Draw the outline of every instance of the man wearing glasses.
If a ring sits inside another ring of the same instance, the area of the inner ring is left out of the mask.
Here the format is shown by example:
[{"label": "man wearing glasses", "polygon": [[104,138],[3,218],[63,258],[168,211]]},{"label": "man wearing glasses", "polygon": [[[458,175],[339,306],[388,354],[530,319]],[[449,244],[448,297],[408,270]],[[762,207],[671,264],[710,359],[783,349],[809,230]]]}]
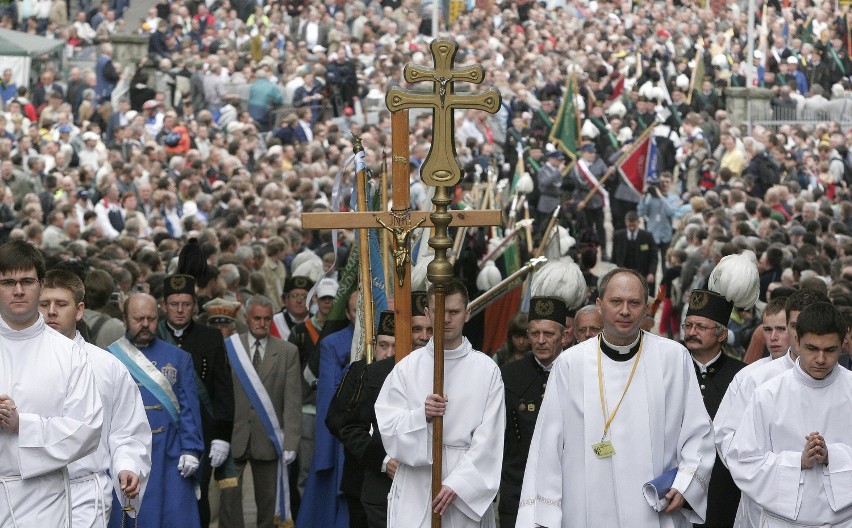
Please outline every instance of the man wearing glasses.
[{"label": "man wearing glasses", "polygon": [[95,451],[99,443],[103,419],[103,408],[92,370],[78,345],[48,328],[38,311],[39,299],[46,270],[43,256],[36,248],[21,240],[13,240],[0,246],[0,385],[0,479],[7,500],[0,502],[0,526],[69,526],[71,520],[66,518],[70,508],[66,465]]},{"label": "man wearing glasses", "polygon": [[306,277],[297,276],[285,280],[284,289],[282,293],[282,299],[284,306],[283,310],[275,314],[271,331],[271,335],[286,341],[297,323],[304,322],[309,316],[309,305],[307,301],[307,296],[315,283]]},{"label": "man wearing glasses", "polygon": [[[202,526],[207,527],[210,519],[208,488],[213,469],[221,467],[229,456],[234,417],[234,399],[231,369],[227,357],[222,334],[214,328],[196,322],[192,319],[196,311],[196,282],[194,277],[186,274],[175,274],[165,278],[163,307],[166,317],[157,325],[157,338],[184,350],[192,356],[201,411],[205,447],[201,471],[201,494],[199,502],[199,512]],[[225,476],[220,474],[217,480]]]},{"label": "man wearing glasses", "polygon": [[[724,349],[727,342],[728,332],[727,326],[734,304],[721,295],[712,291],[695,289],[691,294],[685,321],[682,325],[685,345],[692,357],[699,385],[706,409],[711,418],[715,417],[727,389],[736,374],[747,365],[726,354]],[[720,462],[718,456],[712,472],[708,492],[707,519],[704,526],[710,527],[733,526],[740,493],[725,465]]]},{"label": "man wearing glasses", "polygon": [[574,320],[574,333],[576,338],[576,342],[571,344],[579,344],[600,334],[603,328],[603,319],[600,311],[597,306],[592,304],[583,307],[577,310]]}]

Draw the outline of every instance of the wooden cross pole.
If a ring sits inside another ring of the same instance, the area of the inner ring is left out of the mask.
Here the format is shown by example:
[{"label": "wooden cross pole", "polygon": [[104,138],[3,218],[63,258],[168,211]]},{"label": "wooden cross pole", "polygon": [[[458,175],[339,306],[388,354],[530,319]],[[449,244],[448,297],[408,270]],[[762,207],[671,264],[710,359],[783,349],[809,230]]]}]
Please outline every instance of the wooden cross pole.
[{"label": "wooden cross pole", "polygon": [[[433,324],[434,332],[434,367],[433,394],[443,395],[445,291],[453,280],[453,266],[446,257],[454,241],[447,234],[448,225],[455,219],[448,209],[451,202],[449,189],[459,182],[462,176],[462,169],[456,157],[454,131],[454,109],[477,109],[496,114],[501,104],[501,96],[496,90],[490,89],[483,92],[459,95],[455,93],[455,82],[481,83],[486,75],[481,65],[453,69],[458,44],[452,40],[439,38],[432,41],[430,46],[433,56],[434,68],[405,65],[404,78],[408,83],[433,82],[433,91],[424,93],[392,88],[386,96],[387,108],[393,112],[414,108],[431,108],[433,113],[433,143],[421,170],[421,177],[425,184],[435,187],[435,195],[431,202],[436,206],[430,217],[435,229],[428,243],[435,251],[434,260],[428,264],[427,276],[434,286],[435,295]],[[442,417],[434,417],[433,422],[432,483],[432,499],[436,498],[442,487],[442,450],[443,444]],[[441,528],[441,516],[432,512],[432,528]]]}]

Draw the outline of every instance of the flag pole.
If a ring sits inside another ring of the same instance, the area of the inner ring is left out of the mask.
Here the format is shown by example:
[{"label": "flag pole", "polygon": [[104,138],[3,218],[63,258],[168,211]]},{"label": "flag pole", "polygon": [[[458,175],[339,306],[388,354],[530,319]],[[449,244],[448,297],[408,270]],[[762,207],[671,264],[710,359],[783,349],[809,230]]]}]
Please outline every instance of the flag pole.
[{"label": "flag pole", "polygon": [[633,143],[632,148],[623,153],[617,160],[598,181],[598,183],[591,189],[583,200],[578,204],[578,208],[584,208],[594,195],[603,185],[608,178],[618,170],[620,165],[639,148],[655,127],[657,123],[655,123],[645,129],[636,141]]},{"label": "flag pole", "polygon": [[[364,342],[365,357],[368,364],[373,362],[374,316],[374,310],[372,286],[372,274],[370,268],[370,230],[362,228],[357,231],[360,249],[360,279],[364,329]],[[359,211],[368,211],[367,200],[367,170],[362,158],[357,155],[364,153],[360,137],[355,137],[353,150],[356,154],[356,183],[357,205]]]}]

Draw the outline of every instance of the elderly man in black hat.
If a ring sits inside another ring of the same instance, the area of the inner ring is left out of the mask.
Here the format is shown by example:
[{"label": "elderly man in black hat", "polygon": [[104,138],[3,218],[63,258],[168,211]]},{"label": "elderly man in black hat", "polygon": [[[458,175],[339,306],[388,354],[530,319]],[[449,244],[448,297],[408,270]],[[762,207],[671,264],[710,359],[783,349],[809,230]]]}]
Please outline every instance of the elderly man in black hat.
[{"label": "elderly man in black hat", "polygon": [[[234,400],[231,370],[226,354],[223,337],[219,330],[192,320],[197,308],[194,276],[176,273],[166,278],[164,283],[163,306],[166,318],[158,323],[157,334],[159,338],[188,352],[192,357],[195,370],[196,384],[201,405],[202,426],[205,443],[205,452],[202,459],[201,494],[199,501],[199,510],[202,526],[208,526],[210,519],[208,488],[213,468],[222,467],[229,455],[234,416]],[[217,480],[225,476],[217,473]]]},{"label": "elderly man in black hat", "polygon": [[[734,306],[733,302],[713,291],[696,289],[691,292],[685,321],[682,325],[685,345],[692,356],[696,373],[706,409],[711,418],[715,417],[727,389],[736,374],[745,367],[744,363],[725,354],[724,347],[727,341],[728,333],[727,324]],[[725,465],[718,460],[718,456],[711,475],[708,495],[707,518],[703,526],[710,527],[733,526],[739,500],[740,492]]]},{"label": "elderly man in black hat", "polygon": [[309,301],[306,297],[315,284],[309,277],[299,276],[286,278],[282,295],[284,308],[273,317],[273,324],[271,330],[271,335],[286,341],[297,324],[305,321],[309,315]]},{"label": "elderly man in black hat", "polygon": [[565,324],[569,311],[562,299],[554,297],[533,297],[530,301],[528,332],[532,351],[521,359],[508,363],[501,368],[505,391],[506,413],[507,426],[505,432],[503,464],[501,477],[499,511],[501,526],[515,526],[525,468],[536,421],[552,364],[562,351],[563,341],[569,337]]}]

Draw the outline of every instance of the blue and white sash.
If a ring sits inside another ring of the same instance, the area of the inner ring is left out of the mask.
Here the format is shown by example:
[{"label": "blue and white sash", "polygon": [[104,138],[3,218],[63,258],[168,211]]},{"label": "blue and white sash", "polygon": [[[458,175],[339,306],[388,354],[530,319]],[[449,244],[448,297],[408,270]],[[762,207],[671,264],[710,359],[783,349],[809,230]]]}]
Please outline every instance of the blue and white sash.
[{"label": "blue and white sash", "polygon": [[121,338],[106,349],[124,364],[134,378],[153,394],[156,399],[160,402],[176,424],[179,422],[180,405],[171,384],[160,370],[147,359],[144,354],[129,342],[125,337]]},{"label": "blue and white sash", "polygon": [[258,416],[264,428],[278,455],[278,467],[276,509],[275,516],[284,521],[291,519],[288,478],[287,471],[283,453],[284,435],[271,400],[256,371],[244,346],[238,335],[234,335],[224,341],[232,369]]}]

